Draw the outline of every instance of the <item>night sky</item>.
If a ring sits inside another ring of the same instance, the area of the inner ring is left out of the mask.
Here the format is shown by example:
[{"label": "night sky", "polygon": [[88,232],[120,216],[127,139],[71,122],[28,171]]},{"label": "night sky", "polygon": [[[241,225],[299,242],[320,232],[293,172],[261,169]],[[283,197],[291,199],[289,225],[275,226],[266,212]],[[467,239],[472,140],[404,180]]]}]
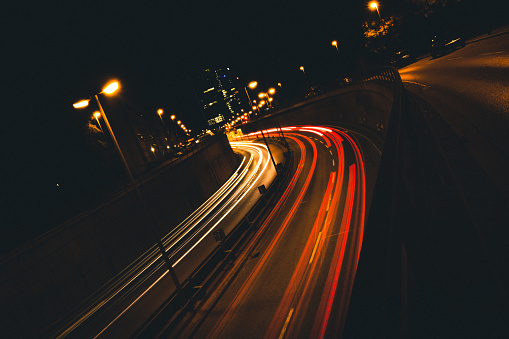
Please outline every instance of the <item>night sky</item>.
[{"label": "night sky", "polygon": [[[7,173],[3,178],[3,213],[7,228],[18,223],[20,214],[32,215],[33,209],[40,205],[39,213],[49,205],[60,203],[49,193],[73,181],[76,188],[74,194],[86,194],[86,187],[103,177],[99,169],[94,167],[93,153],[82,140],[92,109],[78,111],[71,106],[74,102],[98,93],[109,79],[117,78],[123,87],[118,95],[135,111],[155,115],[158,108],[175,115],[194,131],[202,129],[205,125],[186,75],[206,67],[230,67],[246,85],[253,80],[259,81],[260,91],[281,82],[285,88],[297,90],[303,86],[303,75],[298,68],[304,64],[309,80],[314,84],[337,77],[340,63],[346,68],[352,66],[362,45],[362,20],[377,15],[367,9],[367,1],[319,1],[175,1],[151,2],[14,1],[3,5],[0,23],[1,49],[1,87],[3,168]],[[332,40],[338,40],[341,58],[331,44]],[[387,11],[390,7],[389,0],[380,4]]]}]

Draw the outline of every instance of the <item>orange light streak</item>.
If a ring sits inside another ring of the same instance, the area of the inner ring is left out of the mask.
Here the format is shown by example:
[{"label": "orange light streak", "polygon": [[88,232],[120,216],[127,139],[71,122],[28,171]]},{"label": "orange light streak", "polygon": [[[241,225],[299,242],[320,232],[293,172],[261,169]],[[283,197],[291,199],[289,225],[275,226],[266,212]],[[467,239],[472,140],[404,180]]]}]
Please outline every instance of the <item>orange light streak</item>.
[{"label": "orange light streak", "polygon": [[[347,200],[345,204],[340,230],[343,234],[340,241],[338,241],[331,264],[331,268],[324,291],[322,295],[322,300],[316,316],[314,325],[311,333],[311,337],[315,337],[324,338],[334,298],[338,284],[339,276],[346,246],[352,214],[353,205],[355,190],[355,164],[352,164],[349,168],[349,178],[347,194]],[[319,332],[316,336],[317,324],[319,327]]]},{"label": "orange light streak", "polygon": [[[244,297],[251,289],[257,275],[268,258],[270,251],[269,249],[264,252],[264,256],[260,260],[253,271],[250,274],[248,278],[227,309],[216,324],[210,334],[210,338],[218,337],[223,328],[225,328],[231,318],[232,315],[238,307]],[[301,151],[301,155],[298,167],[291,181],[283,195],[260,228],[259,235],[264,234],[263,230],[267,228],[279,211],[279,210],[286,200],[293,189],[302,171],[304,164],[306,153],[305,145],[299,140],[290,136],[289,138],[295,141],[299,146]],[[277,239],[279,237],[286,225],[282,226],[278,232]],[[275,240],[274,238],[269,246],[273,249]],[[316,163],[316,151],[314,155],[315,165]],[[245,253],[249,253],[250,246],[245,252]],[[252,244],[256,244],[256,240],[250,243]]]},{"label": "orange light streak", "polygon": [[[320,242],[316,253],[317,259],[307,268],[305,280],[300,284],[304,283],[304,287],[301,287],[300,292],[301,296],[296,307],[296,314],[289,331],[290,335],[298,336],[299,327],[299,323],[305,315],[311,299],[311,293],[304,293],[307,291],[314,291],[316,288],[317,281],[314,274],[322,269],[324,262],[324,258],[319,256],[323,249],[327,247],[331,240],[330,236],[326,235],[332,231],[332,226],[336,217],[341,195],[344,171],[344,154],[341,137],[336,133],[331,133],[324,139],[328,141],[329,137],[332,139],[337,150],[338,158],[338,174],[335,188],[333,192],[330,206],[321,232],[324,236]],[[334,184],[335,175],[332,180]]]}]

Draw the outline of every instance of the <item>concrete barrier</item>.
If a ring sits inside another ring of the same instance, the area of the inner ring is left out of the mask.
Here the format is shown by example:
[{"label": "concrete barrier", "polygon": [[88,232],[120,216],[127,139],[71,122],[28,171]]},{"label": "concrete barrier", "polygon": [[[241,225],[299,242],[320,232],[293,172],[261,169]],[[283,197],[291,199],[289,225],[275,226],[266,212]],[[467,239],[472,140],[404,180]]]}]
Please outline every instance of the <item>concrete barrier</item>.
[{"label": "concrete barrier", "polygon": [[274,117],[278,119],[281,126],[287,126],[309,124],[343,126],[361,132],[382,146],[389,123],[389,119],[393,108],[394,93],[389,85],[392,80],[388,77],[354,84],[322,95],[308,100],[296,105],[277,111],[273,114],[267,115],[249,124],[243,125],[241,129],[244,134],[256,131],[260,128],[267,129],[276,127]]}]

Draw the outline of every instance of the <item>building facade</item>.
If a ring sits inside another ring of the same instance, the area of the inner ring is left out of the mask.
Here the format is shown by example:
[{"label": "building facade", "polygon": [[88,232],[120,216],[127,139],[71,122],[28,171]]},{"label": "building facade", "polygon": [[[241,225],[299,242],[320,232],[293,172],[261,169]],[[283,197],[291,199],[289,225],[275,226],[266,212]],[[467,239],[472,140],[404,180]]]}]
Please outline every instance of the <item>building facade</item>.
[{"label": "building facade", "polygon": [[229,68],[219,69],[215,69],[209,68],[195,74],[190,77],[192,84],[197,96],[203,115],[210,129],[216,129],[227,123],[231,118],[236,117],[243,107],[241,102],[242,88],[239,84],[238,78]]}]

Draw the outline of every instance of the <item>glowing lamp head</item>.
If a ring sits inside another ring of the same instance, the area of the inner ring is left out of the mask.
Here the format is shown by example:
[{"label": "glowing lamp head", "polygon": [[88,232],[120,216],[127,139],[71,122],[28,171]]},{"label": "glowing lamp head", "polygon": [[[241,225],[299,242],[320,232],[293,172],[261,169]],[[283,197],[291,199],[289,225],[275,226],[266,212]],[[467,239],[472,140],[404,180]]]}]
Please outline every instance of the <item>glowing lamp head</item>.
[{"label": "glowing lamp head", "polygon": [[270,88],[268,91],[269,94],[272,95],[276,92],[275,88]]},{"label": "glowing lamp head", "polygon": [[97,111],[93,113],[94,116],[97,120],[99,118],[101,114],[99,114],[101,113]]},{"label": "glowing lamp head", "polygon": [[104,93],[110,95],[117,91],[119,88],[119,83],[116,81],[112,81],[103,88],[102,93]]},{"label": "glowing lamp head", "polygon": [[175,118],[175,115],[171,115],[171,119],[174,120],[175,120],[176,116]]},{"label": "glowing lamp head", "polygon": [[73,104],[73,107],[77,109],[87,107],[89,103],[90,99],[84,99],[86,100],[82,100]]},{"label": "glowing lamp head", "polygon": [[333,41],[332,42],[332,46],[337,46],[337,41],[335,40]]},{"label": "glowing lamp head", "polygon": [[263,98],[267,95],[264,93],[259,93],[258,97],[261,98]]},{"label": "glowing lamp head", "polygon": [[157,113],[161,116],[163,114],[163,110],[162,109],[158,109]]},{"label": "glowing lamp head", "polygon": [[376,1],[372,1],[372,3],[371,1],[369,5],[371,9],[372,10],[376,10],[378,7],[378,3]]},{"label": "glowing lamp head", "polygon": [[249,83],[248,87],[252,89],[256,88],[257,86],[257,82],[255,81],[253,81]]}]

